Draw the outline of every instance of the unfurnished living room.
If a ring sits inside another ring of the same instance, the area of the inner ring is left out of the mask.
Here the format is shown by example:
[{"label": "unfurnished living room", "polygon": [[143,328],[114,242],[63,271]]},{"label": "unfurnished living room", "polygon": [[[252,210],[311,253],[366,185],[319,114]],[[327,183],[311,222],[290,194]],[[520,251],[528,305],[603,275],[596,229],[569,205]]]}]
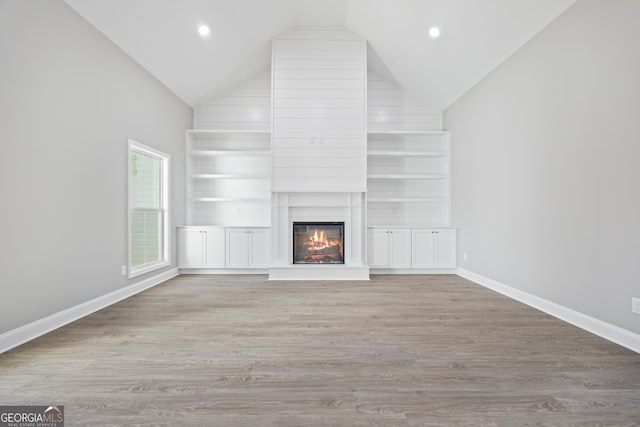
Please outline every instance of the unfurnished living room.
[{"label": "unfurnished living room", "polygon": [[0,425],[295,426],[637,426],[640,421],[640,153],[640,0],[0,0],[0,184],[3,194],[0,284]]}]

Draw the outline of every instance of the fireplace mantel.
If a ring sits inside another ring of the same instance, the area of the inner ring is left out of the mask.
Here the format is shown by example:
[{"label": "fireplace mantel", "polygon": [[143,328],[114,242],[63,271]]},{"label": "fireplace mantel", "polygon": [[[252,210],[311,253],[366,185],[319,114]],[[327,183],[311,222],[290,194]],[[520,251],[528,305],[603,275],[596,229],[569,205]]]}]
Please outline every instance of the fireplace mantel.
[{"label": "fireplace mantel", "polygon": [[[365,225],[365,192],[301,192],[272,192],[272,261],[269,273],[269,280],[369,280],[369,268],[364,261],[366,232]],[[313,222],[344,222],[344,264],[305,265],[293,263],[293,222]]]}]

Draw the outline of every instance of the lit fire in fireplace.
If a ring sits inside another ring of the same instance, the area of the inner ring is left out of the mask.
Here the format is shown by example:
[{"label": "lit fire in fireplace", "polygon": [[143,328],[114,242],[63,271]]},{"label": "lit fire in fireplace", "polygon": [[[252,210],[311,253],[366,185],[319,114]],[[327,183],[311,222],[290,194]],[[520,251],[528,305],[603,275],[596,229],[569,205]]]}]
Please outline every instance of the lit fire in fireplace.
[{"label": "lit fire in fireplace", "polygon": [[317,231],[317,228],[314,232],[313,236],[311,236],[307,243],[308,248],[313,251],[324,252],[325,249],[330,248],[336,247],[340,254],[342,254],[342,243],[340,238],[328,239],[325,234],[324,230]]},{"label": "lit fire in fireplace", "polygon": [[328,225],[321,228],[308,226],[304,225],[297,228],[294,234],[294,263],[344,263],[343,252],[343,237],[341,225]]}]

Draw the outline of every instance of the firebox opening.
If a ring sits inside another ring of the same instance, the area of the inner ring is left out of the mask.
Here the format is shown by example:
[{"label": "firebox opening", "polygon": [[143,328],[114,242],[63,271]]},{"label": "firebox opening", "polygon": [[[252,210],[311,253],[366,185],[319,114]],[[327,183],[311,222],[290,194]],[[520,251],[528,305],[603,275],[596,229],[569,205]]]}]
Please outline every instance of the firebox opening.
[{"label": "firebox opening", "polygon": [[293,222],[293,264],[344,264],[344,222]]}]

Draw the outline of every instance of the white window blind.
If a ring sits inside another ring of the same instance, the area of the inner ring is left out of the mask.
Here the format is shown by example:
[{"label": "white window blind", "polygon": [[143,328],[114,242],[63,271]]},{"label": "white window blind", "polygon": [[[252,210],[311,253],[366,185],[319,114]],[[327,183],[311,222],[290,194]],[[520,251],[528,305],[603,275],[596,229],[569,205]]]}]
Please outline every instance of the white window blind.
[{"label": "white window blind", "polygon": [[129,140],[129,277],[133,277],[159,268],[168,265],[168,190],[169,156],[159,151],[133,140]]}]

